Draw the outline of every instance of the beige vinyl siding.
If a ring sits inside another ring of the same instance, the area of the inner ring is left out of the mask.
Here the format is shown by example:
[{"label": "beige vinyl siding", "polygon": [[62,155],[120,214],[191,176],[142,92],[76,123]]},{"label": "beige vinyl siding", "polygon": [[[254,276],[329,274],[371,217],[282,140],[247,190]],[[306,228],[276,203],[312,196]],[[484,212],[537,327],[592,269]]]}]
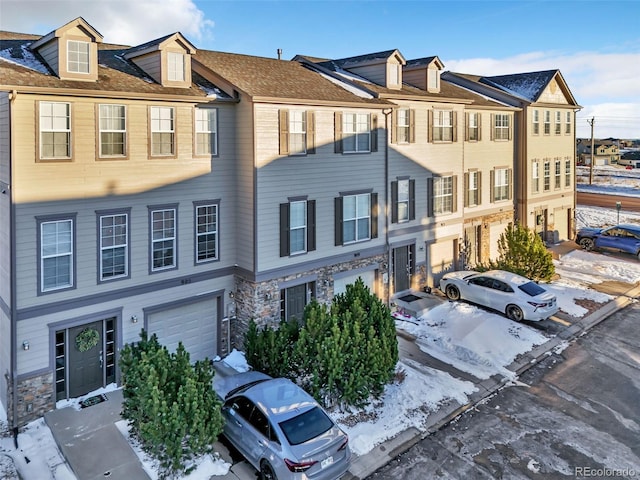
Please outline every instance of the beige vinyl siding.
[{"label": "beige vinyl siding", "polygon": [[[341,192],[373,189],[379,196],[379,203],[384,200],[384,147],[377,152],[358,154],[334,154],[334,108],[314,107],[316,133],[316,155],[296,156],[279,155],[278,108],[285,107],[274,105],[257,105],[255,109],[257,126],[256,131],[257,171],[258,271],[262,271],[367,248],[384,244],[383,234],[369,241],[336,247],[334,243],[334,200]],[[316,200],[316,250],[309,253],[288,258],[279,256],[279,204],[286,203],[289,197],[307,196],[308,200]],[[383,232],[383,217],[379,214],[378,231]],[[366,110],[367,113],[379,114],[379,112]],[[348,109],[339,109],[345,112],[356,111]],[[381,130],[379,137],[384,138]]]},{"label": "beige vinyl siding", "polygon": [[161,71],[161,52],[157,51],[149,54],[138,57],[132,58],[131,60],[148,75],[156,81],[156,82],[160,83],[162,82]]},{"label": "beige vinyl siding", "polygon": [[[16,112],[14,180],[17,205],[16,225],[18,238],[17,264],[18,300],[21,308],[101,293],[109,290],[142,285],[149,282],[201,272],[207,269],[229,267],[235,264],[235,156],[225,139],[230,138],[232,106],[222,109],[219,118],[223,119],[221,129],[220,156],[215,158],[193,157],[191,132],[193,123],[193,112],[190,106],[176,105],[178,141],[178,158],[148,158],[146,129],[138,126],[146,124],[148,105],[141,103],[128,103],[130,156],[128,160],[96,160],[95,103],[88,100],[74,103],[74,111],[77,116],[72,134],[76,154],[73,162],[35,163],[33,145],[36,135],[34,122],[36,99],[21,94],[15,102]],[[76,214],[76,289],[38,296],[37,258],[37,216]],[[130,209],[130,228],[131,278],[98,284],[96,214],[100,209]],[[178,204],[178,269],[149,276],[149,234],[148,205]],[[220,261],[213,264],[194,265],[194,223],[193,202],[220,199],[219,233]]]}]

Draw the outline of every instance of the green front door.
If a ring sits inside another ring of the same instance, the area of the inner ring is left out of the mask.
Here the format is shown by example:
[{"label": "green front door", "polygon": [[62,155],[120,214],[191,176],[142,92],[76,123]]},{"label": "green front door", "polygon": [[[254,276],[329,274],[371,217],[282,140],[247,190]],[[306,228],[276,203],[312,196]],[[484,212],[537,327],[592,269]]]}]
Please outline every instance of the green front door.
[{"label": "green front door", "polygon": [[104,346],[103,331],[103,322],[99,321],[69,329],[68,361],[69,371],[68,377],[70,398],[78,397],[104,386],[104,373],[103,350]]}]

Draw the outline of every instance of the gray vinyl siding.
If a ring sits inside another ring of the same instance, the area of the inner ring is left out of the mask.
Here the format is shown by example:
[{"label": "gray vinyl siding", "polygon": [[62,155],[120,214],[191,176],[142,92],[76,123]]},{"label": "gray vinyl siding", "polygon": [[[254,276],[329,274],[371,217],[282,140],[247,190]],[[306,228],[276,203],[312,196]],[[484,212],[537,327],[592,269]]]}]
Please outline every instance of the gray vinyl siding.
[{"label": "gray vinyl siding", "polygon": [[[11,259],[10,240],[11,236],[10,213],[10,192],[7,185],[11,184],[9,174],[10,149],[9,102],[7,92],[0,92],[0,192],[5,191],[5,193],[0,193],[0,252],[3,252],[0,256],[0,372],[11,372],[11,345],[10,324],[11,320],[10,316],[11,300],[10,295],[11,273]],[[7,388],[6,377],[3,373],[0,377],[0,404],[7,406]]]},{"label": "gray vinyl siding", "polygon": [[417,69],[409,71],[405,69],[403,71],[403,82],[417,87],[426,90],[427,86],[427,68],[425,67],[421,69]]},{"label": "gray vinyl siding", "polygon": [[[50,42],[39,49],[38,52],[43,58],[49,67],[57,74],[59,74],[59,51],[58,51],[60,43],[59,39],[54,39],[56,40]],[[63,42],[62,47],[66,46]]]},{"label": "gray vinyl siding", "polygon": [[349,68],[349,71],[361,76],[371,81],[380,85],[385,86],[386,84],[386,74],[387,62],[378,64],[365,66],[352,68]]},{"label": "gray vinyl siding", "polygon": [[[287,107],[272,105],[256,106],[256,123],[260,125],[256,130],[257,160],[258,168],[257,175],[258,261],[257,272],[263,272],[272,269],[320,259],[384,244],[382,214],[378,216],[378,238],[345,246],[334,246],[334,198],[340,196],[341,192],[368,190],[378,194],[380,205],[384,200],[384,148],[379,148],[377,152],[358,154],[334,154],[334,108],[314,108],[316,132],[316,154],[301,156],[279,155],[278,142],[278,109]],[[286,257],[279,257],[279,204],[287,202],[289,197],[304,197],[316,201],[316,250],[305,254]],[[381,128],[378,133],[379,143],[384,141],[384,132]],[[372,110],[366,112],[381,115],[378,111]],[[338,111],[349,112],[355,111],[345,108]]]},{"label": "gray vinyl siding", "polygon": [[253,105],[247,100],[243,99],[239,104],[235,105],[236,121],[235,130],[230,134],[235,134],[236,150],[234,161],[236,179],[235,183],[236,189],[235,202],[232,207],[234,212],[236,232],[234,240],[237,254],[236,261],[239,267],[248,271],[253,271],[254,267],[254,173],[254,154],[255,150],[253,128],[254,124],[253,111]]}]

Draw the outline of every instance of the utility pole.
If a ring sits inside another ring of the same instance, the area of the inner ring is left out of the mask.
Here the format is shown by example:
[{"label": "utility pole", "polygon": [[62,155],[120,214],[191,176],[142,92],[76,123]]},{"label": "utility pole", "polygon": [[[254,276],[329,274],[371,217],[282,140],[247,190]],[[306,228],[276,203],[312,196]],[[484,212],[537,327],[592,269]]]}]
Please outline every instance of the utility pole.
[{"label": "utility pole", "polygon": [[594,127],[595,119],[593,116],[591,120],[587,120],[591,127],[591,152],[590,165],[589,184],[591,185],[593,182],[593,177],[594,155]]}]

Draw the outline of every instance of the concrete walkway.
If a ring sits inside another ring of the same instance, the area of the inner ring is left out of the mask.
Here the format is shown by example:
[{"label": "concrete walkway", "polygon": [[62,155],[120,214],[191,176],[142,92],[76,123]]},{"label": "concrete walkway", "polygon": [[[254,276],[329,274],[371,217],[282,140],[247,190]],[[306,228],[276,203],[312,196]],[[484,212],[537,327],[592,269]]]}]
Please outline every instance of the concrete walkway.
[{"label": "concrete walkway", "polygon": [[51,431],[54,438],[78,480],[116,479],[139,480],[150,480],[137,456],[131,448],[128,442],[114,424],[122,419],[120,415],[122,404],[122,390],[116,390],[105,394],[108,400],[80,410],[70,407],[54,410],[45,414],[45,420]]}]

